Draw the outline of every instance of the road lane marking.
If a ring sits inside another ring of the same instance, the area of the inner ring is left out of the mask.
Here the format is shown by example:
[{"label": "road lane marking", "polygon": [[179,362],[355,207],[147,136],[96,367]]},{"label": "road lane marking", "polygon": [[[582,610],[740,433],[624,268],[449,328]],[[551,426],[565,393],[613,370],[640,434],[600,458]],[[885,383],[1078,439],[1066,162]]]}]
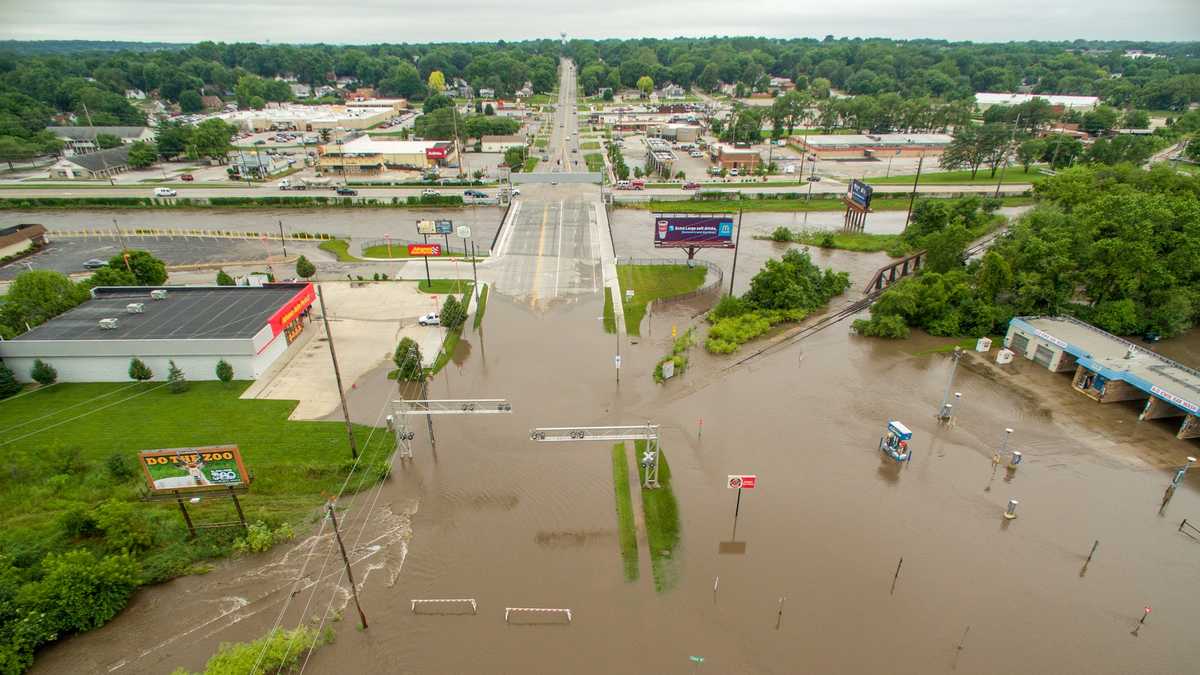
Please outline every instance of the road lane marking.
[{"label": "road lane marking", "polygon": [[549,203],[544,205],[542,221],[540,227],[538,245],[532,289],[533,293],[533,303],[535,306],[539,298],[539,294],[538,289],[540,285],[541,272],[543,261],[545,229],[548,219],[548,215]]},{"label": "road lane marking", "polygon": [[557,235],[558,242],[557,242],[556,265],[555,276],[554,297],[557,297],[559,292],[559,283],[561,263],[562,240],[564,209],[564,202],[560,199],[559,206],[559,213]]}]

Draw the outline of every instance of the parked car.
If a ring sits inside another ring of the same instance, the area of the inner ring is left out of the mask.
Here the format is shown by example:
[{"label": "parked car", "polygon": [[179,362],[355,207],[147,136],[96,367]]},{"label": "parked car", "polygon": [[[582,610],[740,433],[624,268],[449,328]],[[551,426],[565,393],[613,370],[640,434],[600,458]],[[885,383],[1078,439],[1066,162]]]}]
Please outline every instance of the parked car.
[{"label": "parked car", "polygon": [[739,174],[739,169],[735,168],[729,170],[728,175],[733,177],[737,177]]},{"label": "parked car", "polygon": [[485,198],[487,197],[486,193],[478,190],[469,189],[464,191],[464,197],[479,198]]},{"label": "parked car", "polygon": [[357,190],[344,186],[341,186],[336,189],[336,194],[344,196],[354,196],[358,195]]},{"label": "parked car", "polygon": [[427,188],[427,189],[422,190],[421,197],[436,197],[441,196],[439,192],[435,190]]},{"label": "parked car", "polygon": [[440,324],[440,318],[438,313],[429,313],[420,317],[418,321],[421,326],[436,326]]},{"label": "parked car", "polygon": [[690,181],[683,184],[682,188],[686,190],[695,190],[701,188],[698,182]]},{"label": "parked car", "polygon": [[181,180],[187,182],[191,182],[195,179],[194,178],[192,174],[182,174],[180,177]]},{"label": "parked car", "polygon": [[95,258],[84,261],[83,266],[86,269],[93,270],[101,268],[107,266],[107,261],[100,259]]},{"label": "parked car", "polygon": [[163,187],[157,187],[154,191],[154,197],[173,197],[177,196],[177,191],[171,188]]}]

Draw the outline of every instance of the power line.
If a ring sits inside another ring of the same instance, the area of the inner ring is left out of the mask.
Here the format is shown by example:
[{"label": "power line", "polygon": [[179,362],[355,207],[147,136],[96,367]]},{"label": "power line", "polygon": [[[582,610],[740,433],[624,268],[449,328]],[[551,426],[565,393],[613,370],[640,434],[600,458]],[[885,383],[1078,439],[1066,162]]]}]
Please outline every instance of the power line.
[{"label": "power line", "polygon": [[161,384],[128,397],[86,412],[76,416],[23,435],[0,443],[1,447],[57,427],[82,418],[113,406],[123,403],[166,386],[171,382],[164,382]]}]

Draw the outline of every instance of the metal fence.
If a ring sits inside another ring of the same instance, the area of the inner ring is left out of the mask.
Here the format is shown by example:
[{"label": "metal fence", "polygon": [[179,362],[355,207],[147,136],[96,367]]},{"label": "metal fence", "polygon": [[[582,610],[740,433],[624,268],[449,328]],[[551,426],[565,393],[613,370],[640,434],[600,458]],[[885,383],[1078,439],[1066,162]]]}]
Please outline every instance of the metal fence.
[{"label": "metal fence", "polygon": [[[678,295],[655,300],[656,305],[668,304],[683,301],[717,292],[723,287],[723,269],[714,263],[703,260],[693,260],[692,264],[704,267],[708,270],[703,284],[698,288],[692,291]],[[672,265],[677,266],[686,263],[671,259],[652,258],[623,258],[617,257],[616,265]]]}]

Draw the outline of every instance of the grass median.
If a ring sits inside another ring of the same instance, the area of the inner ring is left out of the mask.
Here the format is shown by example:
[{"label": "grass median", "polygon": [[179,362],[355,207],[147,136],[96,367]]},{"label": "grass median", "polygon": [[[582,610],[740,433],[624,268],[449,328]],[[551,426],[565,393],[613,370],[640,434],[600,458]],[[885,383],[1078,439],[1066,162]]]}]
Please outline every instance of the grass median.
[{"label": "grass median", "polygon": [[628,462],[625,442],[613,444],[612,455],[614,490],[618,528],[618,535],[623,565],[624,578],[628,581],[635,581],[639,576],[639,558],[628,469]]},{"label": "grass median", "polygon": [[[671,473],[664,453],[660,446],[658,477],[660,487],[653,489],[643,488],[641,492],[652,574],[656,591],[663,592],[672,588],[678,580],[678,568],[675,552],[680,540],[680,525],[677,501],[671,483]],[[636,440],[635,445],[635,458],[641,467],[640,459],[645,451],[645,440]],[[639,470],[639,483],[643,483],[646,469],[642,466]]]},{"label": "grass median", "polygon": [[[1000,178],[999,171],[996,176],[989,176],[990,171],[985,168],[972,177],[970,170],[921,173],[919,184],[929,185],[936,184],[995,185]],[[1002,184],[1030,184],[1039,182],[1050,177],[1033,169],[1026,174],[1021,167],[1010,167],[1003,174]],[[906,185],[911,186],[916,178],[915,174],[908,175],[893,175],[885,177],[868,177],[865,182],[875,185]]]},{"label": "grass median", "polygon": [[[741,211],[746,212],[843,212],[847,207],[838,194],[837,199],[826,196],[818,198],[815,194],[811,201],[802,198],[790,199],[759,198],[706,200],[654,200],[638,203],[617,202],[616,206],[620,208],[681,213],[725,213]],[[899,211],[908,210],[909,197],[877,197],[872,199],[871,211]],[[1021,206],[1033,204],[1035,199],[1031,196],[1000,197],[1002,206]],[[919,194],[919,198],[950,198],[936,194]]]},{"label": "grass median", "polygon": [[473,328],[477,331],[479,330],[486,310],[489,291],[489,285],[485,283],[482,287],[480,292],[477,310],[473,320]]},{"label": "grass median", "polygon": [[454,279],[432,279],[431,283],[421,279],[418,284],[418,290],[421,292],[435,294],[442,294],[453,293],[457,294],[465,292],[471,288],[473,284],[472,280]]},{"label": "grass median", "polygon": [[605,299],[603,313],[603,324],[606,333],[616,333],[615,312],[611,287],[605,287]]},{"label": "grass median", "polygon": [[618,277],[622,291],[634,290],[633,299],[622,298],[626,329],[629,335],[640,336],[640,324],[646,312],[646,305],[654,300],[677,296],[697,289],[703,284],[707,271],[704,266],[690,267],[683,265],[617,265]]},{"label": "grass median", "polygon": [[[410,256],[406,243],[395,242],[389,246],[385,244],[369,246],[363,249],[362,254],[363,258],[410,259],[418,259],[426,256]],[[466,253],[448,250],[440,256],[429,256],[434,259],[452,258],[470,260],[470,257],[465,257]],[[480,260],[486,256],[477,253],[475,257]]]},{"label": "grass median", "polygon": [[319,244],[318,248],[334,255],[339,262],[363,262],[360,258],[354,256],[349,253],[349,243],[347,240],[335,239],[325,241]]}]

